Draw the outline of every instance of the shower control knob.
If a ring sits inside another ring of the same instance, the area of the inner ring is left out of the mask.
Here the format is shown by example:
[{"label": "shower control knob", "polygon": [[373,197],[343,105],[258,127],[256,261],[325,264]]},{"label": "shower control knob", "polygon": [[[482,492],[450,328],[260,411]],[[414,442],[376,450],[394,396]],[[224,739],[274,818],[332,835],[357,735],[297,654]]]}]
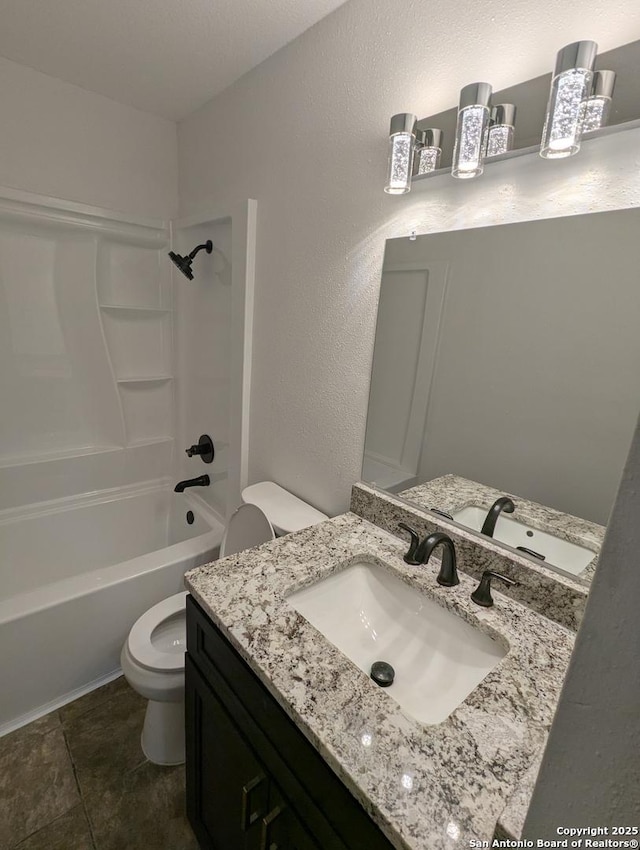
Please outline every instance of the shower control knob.
[{"label": "shower control knob", "polygon": [[215,452],[214,445],[211,437],[205,434],[200,436],[198,443],[193,445],[185,450],[188,457],[200,456],[204,463],[210,463],[214,460]]}]

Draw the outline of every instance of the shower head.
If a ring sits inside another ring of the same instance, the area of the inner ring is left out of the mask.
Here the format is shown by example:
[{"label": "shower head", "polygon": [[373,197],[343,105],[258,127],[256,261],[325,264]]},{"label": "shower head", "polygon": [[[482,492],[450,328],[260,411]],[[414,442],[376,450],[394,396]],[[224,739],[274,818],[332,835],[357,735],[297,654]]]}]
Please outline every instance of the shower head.
[{"label": "shower head", "polygon": [[189,280],[193,280],[194,276],[191,268],[193,259],[200,250],[204,249],[207,254],[211,254],[213,249],[213,244],[211,240],[207,240],[206,242],[196,247],[186,256],[179,255],[172,251],[167,254],[176,266]]}]

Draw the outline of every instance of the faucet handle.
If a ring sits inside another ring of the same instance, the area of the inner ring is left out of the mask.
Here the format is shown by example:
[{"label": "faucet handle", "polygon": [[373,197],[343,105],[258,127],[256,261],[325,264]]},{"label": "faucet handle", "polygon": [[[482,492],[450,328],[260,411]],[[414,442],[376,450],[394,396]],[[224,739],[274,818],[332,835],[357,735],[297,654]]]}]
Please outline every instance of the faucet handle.
[{"label": "faucet handle", "polygon": [[214,460],[215,452],[214,445],[211,437],[205,434],[200,436],[198,443],[191,446],[184,450],[189,458],[195,455],[200,456],[204,463],[210,463]]},{"label": "faucet handle", "polygon": [[408,532],[411,538],[409,548],[403,558],[406,563],[413,565],[417,565],[421,562],[416,559],[416,552],[420,542],[418,533],[410,526],[400,521],[397,528]]},{"label": "faucet handle", "polygon": [[491,594],[491,581],[493,578],[498,579],[508,586],[516,586],[518,583],[506,576],[491,570],[485,570],[482,575],[479,585],[471,595],[471,599],[477,604],[483,607],[491,607],[495,604]]}]

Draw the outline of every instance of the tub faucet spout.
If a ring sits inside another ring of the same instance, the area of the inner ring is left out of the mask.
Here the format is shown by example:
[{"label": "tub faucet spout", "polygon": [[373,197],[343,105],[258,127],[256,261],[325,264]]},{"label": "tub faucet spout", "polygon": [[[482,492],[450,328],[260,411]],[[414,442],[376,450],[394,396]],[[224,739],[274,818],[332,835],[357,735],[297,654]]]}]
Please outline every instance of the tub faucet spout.
[{"label": "tub faucet spout", "polygon": [[174,488],[174,492],[181,493],[187,488],[198,486],[210,486],[210,479],[209,475],[205,474],[198,477],[178,482]]}]

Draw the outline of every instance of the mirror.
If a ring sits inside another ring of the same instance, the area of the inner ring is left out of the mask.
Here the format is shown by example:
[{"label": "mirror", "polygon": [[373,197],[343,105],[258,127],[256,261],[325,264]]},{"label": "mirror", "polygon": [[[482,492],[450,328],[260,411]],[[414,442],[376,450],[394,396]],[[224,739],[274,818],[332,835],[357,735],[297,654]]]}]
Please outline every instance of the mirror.
[{"label": "mirror", "polygon": [[490,507],[499,496],[510,495],[516,507],[511,517],[502,509],[492,534],[496,542],[544,557],[544,565],[588,581],[616,493],[638,415],[640,379],[640,209],[630,209],[393,239],[387,241],[380,294],[363,465],[363,480],[429,508],[447,512],[454,520],[480,533]]}]

